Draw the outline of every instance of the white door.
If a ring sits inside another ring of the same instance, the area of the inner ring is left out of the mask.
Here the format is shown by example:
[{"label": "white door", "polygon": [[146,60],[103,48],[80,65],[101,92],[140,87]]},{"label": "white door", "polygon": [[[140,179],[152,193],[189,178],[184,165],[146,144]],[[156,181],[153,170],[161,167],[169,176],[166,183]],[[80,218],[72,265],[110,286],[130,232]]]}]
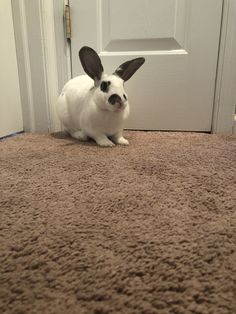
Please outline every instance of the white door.
[{"label": "white door", "polygon": [[0,73],[0,87],[1,91],[0,96],[0,137],[1,137],[17,132],[22,131],[23,129],[22,113],[19,83],[17,63],[16,54],[16,49],[14,35],[11,1],[7,0],[1,0],[0,13],[0,32],[1,44]]},{"label": "white door", "polygon": [[126,125],[127,128],[149,130],[211,131],[214,96],[217,62],[222,12],[223,0],[96,0],[70,0],[72,27],[72,72],[73,76],[84,73],[78,59],[78,51],[84,45],[93,47],[100,54],[106,73],[112,73],[117,66],[127,60],[141,56],[146,57],[146,62],[134,76],[125,84],[131,106],[131,113]]}]

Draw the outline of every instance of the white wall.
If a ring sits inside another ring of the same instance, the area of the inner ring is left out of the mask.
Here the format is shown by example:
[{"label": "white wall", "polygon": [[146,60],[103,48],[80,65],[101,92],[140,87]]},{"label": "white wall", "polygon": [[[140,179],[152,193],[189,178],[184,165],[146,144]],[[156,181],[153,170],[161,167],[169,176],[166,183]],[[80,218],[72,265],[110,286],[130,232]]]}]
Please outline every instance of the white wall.
[{"label": "white wall", "polygon": [[20,93],[18,72],[16,54],[16,48],[15,43],[13,23],[11,1],[7,0],[1,0],[0,13],[0,27],[1,49],[0,56],[1,54],[0,63],[0,137],[6,136],[15,132],[23,131],[23,125]]}]

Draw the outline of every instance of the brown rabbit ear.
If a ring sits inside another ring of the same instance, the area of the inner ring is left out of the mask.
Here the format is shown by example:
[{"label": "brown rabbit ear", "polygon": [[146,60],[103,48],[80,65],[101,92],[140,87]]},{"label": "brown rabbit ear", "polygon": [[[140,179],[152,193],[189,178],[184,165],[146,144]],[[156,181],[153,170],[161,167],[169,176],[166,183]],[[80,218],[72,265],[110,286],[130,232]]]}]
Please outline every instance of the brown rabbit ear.
[{"label": "brown rabbit ear", "polygon": [[101,80],[102,74],[104,70],[102,65],[101,60],[97,53],[92,48],[85,46],[81,48],[79,52],[79,57],[84,70],[95,82],[95,84],[99,82]]},{"label": "brown rabbit ear", "polygon": [[118,76],[125,81],[126,81],[132,77],[135,72],[144,64],[145,60],[145,58],[141,57],[126,62],[120,65],[116,70],[114,74]]}]

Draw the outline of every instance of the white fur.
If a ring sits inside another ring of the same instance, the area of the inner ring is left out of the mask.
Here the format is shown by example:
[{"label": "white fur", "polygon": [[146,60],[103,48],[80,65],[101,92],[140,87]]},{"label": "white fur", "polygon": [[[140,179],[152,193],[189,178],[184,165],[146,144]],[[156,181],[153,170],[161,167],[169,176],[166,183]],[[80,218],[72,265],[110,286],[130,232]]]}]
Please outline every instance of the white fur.
[{"label": "white fur", "polygon": [[[127,140],[123,138],[123,127],[125,119],[129,116],[129,103],[125,100],[124,95],[127,96],[124,90],[124,81],[119,77],[115,75],[103,75],[101,81],[103,80],[111,82],[108,92],[109,93],[101,91],[100,86],[96,87],[95,86],[93,79],[86,75],[78,76],[66,83],[59,97],[58,104],[58,115],[65,128],[71,135],[73,137],[80,140],[87,140],[89,137],[94,139],[98,145],[105,146],[114,146],[114,144],[128,145],[129,144]],[[120,104],[111,105],[108,101],[108,99],[112,94],[116,94],[120,96],[122,100],[122,108],[120,108]]]}]

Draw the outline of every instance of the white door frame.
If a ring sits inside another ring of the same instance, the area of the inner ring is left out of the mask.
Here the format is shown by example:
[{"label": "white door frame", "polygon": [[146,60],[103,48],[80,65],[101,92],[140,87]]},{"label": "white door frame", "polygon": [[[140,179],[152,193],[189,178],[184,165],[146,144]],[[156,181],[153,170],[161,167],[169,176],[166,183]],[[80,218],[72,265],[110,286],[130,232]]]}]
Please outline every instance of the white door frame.
[{"label": "white door frame", "polygon": [[[24,130],[30,132],[50,132],[61,129],[61,125],[55,113],[57,97],[60,89],[64,82],[68,80],[70,76],[70,71],[67,65],[66,50],[64,46],[63,17],[64,0],[11,0],[12,6],[16,45],[19,76],[24,126]],[[60,50],[56,50],[60,41]]]},{"label": "white door frame", "polygon": [[[69,0],[38,0],[34,1],[28,0],[12,0],[18,61],[19,75],[21,79],[21,98],[22,96],[24,126],[26,131],[39,132],[53,132],[61,129],[61,125],[55,113],[55,105],[57,97],[64,83],[71,77],[70,56],[69,46],[64,34],[63,21],[64,4]],[[233,130],[236,99],[236,62],[235,58],[236,52],[236,0],[224,0],[222,19],[222,26],[216,82],[214,109],[212,125],[212,132],[232,134]],[[39,38],[35,42],[35,31]],[[32,20],[32,9],[34,12],[34,20]],[[36,18],[39,23],[34,23]],[[42,65],[40,68],[34,65]]]},{"label": "white door frame", "polygon": [[234,124],[236,124],[234,117],[236,113],[236,41],[236,0],[224,0],[222,20],[221,38],[220,42],[217,74],[216,83],[215,97],[213,118],[212,125],[212,133],[234,133],[233,129],[235,128]]}]

